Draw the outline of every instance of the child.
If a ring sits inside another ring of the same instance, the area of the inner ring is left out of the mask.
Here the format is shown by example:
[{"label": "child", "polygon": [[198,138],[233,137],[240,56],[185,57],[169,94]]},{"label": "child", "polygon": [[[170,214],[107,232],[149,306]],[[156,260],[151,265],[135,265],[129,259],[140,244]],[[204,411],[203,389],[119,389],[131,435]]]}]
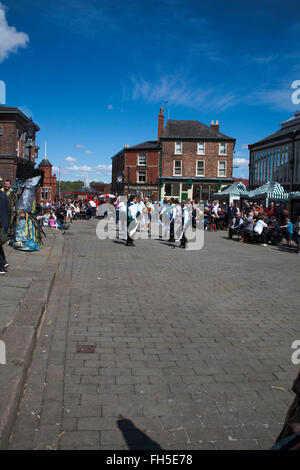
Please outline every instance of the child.
[{"label": "child", "polygon": [[286,217],[286,225],[281,226],[280,228],[286,228],[286,237],[287,245],[290,246],[291,244],[292,237],[293,233],[293,225],[288,217],[287,219]]}]

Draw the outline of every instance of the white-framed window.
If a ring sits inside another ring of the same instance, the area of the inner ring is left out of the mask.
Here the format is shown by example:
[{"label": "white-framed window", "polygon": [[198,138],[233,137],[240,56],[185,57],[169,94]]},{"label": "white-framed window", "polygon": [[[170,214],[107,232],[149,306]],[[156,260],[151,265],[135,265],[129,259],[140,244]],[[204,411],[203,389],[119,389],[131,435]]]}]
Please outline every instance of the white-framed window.
[{"label": "white-framed window", "polygon": [[51,200],[51,188],[47,187],[42,187],[41,190],[41,199],[42,201],[46,201]]},{"label": "white-framed window", "polygon": [[205,143],[203,142],[198,142],[197,145],[197,155],[205,155]]},{"label": "white-framed window", "polygon": [[174,164],[173,169],[173,174],[174,176],[178,175],[181,176],[182,174],[182,160],[175,160],[173,166]]},{"label": "white-framed window", "polygon": [[137,171],[137,183],[145,183],[146,181],[146,171]]},{"label": "white-framed window", "polygon": [[205,161],[203,160],[197,160],[196,163],[196,176],[204,176],[205,174]]},{"label": "white-framed window", "polygon": [[174,153],[177,154],[182,154],[182,142],[175,142],[175,149]]},{"label": "white-framed window", "polygon": [[223,143],[225,142],[219,144],[219,155],[225,156],[226,154],[227,156],[227,143]]},{"label": "white-framed window", "polygon": [[218,177],[222,177],[222,176],[226,177],[226,172],[227,162],[225,161],[219,161],[218,164]]},{"label": "white-framed window", "polygon": [[140,154],[138,154],[138,165],[141,166],[145,166],[146,164],[146,154],[142,153]]}]

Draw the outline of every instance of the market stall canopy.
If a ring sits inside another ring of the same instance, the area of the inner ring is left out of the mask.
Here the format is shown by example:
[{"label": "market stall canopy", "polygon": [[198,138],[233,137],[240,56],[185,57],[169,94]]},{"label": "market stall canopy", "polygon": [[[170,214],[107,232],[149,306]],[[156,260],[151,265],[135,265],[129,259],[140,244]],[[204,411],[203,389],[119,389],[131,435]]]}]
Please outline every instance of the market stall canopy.
[{"label": "market stall canopy", "polygon": [[247,196],[248,192],[246,186],[241,182],[235,182],[224,190],[213,194],[213,197],[217,198],[221,198],[223,195],[226,196],[228,195],[233,196],[239,196],[243,194],[246,194]]},{"label": "market stall canopy", "polygon": [[253,199],[263,199],[265,198],[269,200],[288,200],[289,198],[289,193],[285,191],[283,187],[278,183],[276,182],[268,181],[268,182],[257,188],[248,192],[245,196],[246,198]]}]

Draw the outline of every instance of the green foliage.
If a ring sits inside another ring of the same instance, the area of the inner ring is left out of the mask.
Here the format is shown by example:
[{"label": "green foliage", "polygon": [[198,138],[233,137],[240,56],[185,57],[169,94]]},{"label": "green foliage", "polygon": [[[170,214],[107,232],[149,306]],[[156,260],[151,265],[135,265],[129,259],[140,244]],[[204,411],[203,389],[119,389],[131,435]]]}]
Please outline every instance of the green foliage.
[{"label": "green foliage", "polygon": [[[67,191],[72,192],[77,191],[83,186],[84,182],[82,181],[61,181],[60,184],[60,190],[63,191]],[[59,182],[57,182],[57,189],[59,186]]]},{"label": "green foliage", "polygon": [[[76,192],[80,190],[84,184],[84,182],[79,180],[80,181],[61,181],[60,184],[60,190],[64,192]],[[91,186],[95,185],[104,184],[106,184],[101,181],[99,182],[94,181],[90,183]],[[58,191],[59,183],[59,182],[57,182],[57,189]]]}]

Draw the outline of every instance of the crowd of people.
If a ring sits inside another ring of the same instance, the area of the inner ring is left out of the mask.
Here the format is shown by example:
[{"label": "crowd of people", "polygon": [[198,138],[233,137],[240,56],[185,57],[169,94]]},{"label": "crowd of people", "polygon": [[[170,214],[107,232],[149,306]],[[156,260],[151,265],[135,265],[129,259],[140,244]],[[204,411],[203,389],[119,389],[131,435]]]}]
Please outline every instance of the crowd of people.
[{"label": "crowd of people", "polygon": [[287,208],[273,202],[268,207],[258,204],[246,202],[242,210],[232,202],[228,210],[228,238],[232,239],[234,235],[238,235],[240,243],[249,242],[259,243],[265,247],[269,244],[279,245],[284,238],[288,246],[296,245],[296,253],[300,253],[300,218],[299,216],[293,225]]},{"label": "crowd of people", "polygon": [[84,200],[80,201],[73,201],[70,199],[58,199],[54,201],[46,201],[37,205],[36,211],[38,219],[42,221],[43,225],[53,227],[59,229],[63,229],[68,228],[69,224],[76,220],[81,219],[92,220],[96,218],[97,210],[100,204],[99,199],[95,196],[89,201]]},{"label": "crowd of people", "polygon": [[[245,202],[243,209],[236,201],[229,203],[216,201],[196,201],[188,200],[181,202],[173,198],[154,203],[147,197],[143,198],[136,196],[131,196],[126,204],[119,196],[112,200],[107,199],[99,200],[96,196],[89,201],[82,201],[60,200],[54,203],[47,203],[42,206],[44,224],[59,229],[66,229],[72,221],[81,218],[91,220],[98,218],[106,217],[108,213],[107,205],[114,207],[117,226],[120,219],[120,213],[127,222],[125,240],[127,245],[134,245],[133,237],[136,231],[151,231],[151,221],[157,222],[161,225],[162,238],[169,232],[169,242],[180,241],[180,246],[184,248],[187,242],[185,234],[186,228],[190,225],[195,228],[202,215],[205,231],[228,230],[228,239],[238,236],[240,242],[260,243],[263,247],[269,244],[279,245],[284,238],[288,246],[296,246],[296,252],[300,253],[300,217],[294,225],[290,219],[288,209],[280,204],[272,202],[269,206],[252,202]],[[174,231],[175,220],[180,220],[182,228],[180,235],[176,238]]]},{"label": "crowd of people", "polygon": [[[193,201],[188,199],[181,202],[173,198],[154,203],[147,197],[130,196],[128,200],[116,195],[113,199],[98,198],[96,195],[88,200],[76,201],[64,198],[37,204],[34,209],[35,216],[41,226],[45,226],[64,231],[70,228],[70,224],[75,220],[79,219],[92,220],[98,218],[112,217],[115,221],[117,230],[117,237],[122,231],[126,246],[134,246],[134,234],[139,231],[145,231],[151,237],[151,226],[156,222],[159,226],[159,238],[166,239],[170,243],[180,242],[180,248],[186,248],[187,244],[186,232],[188,228],[195,230],[199,223],[207,231],[228,230],[228,238],[238,237],[240,243],[259,243],[263,246],[270,244],[279,245],[285,238],[287,246],[296,246],[296,252],[300,254],[300,216],[293,224],[290,218],[288,209],[283,205],[273,202],[267,206],[253,202],[246,202],[241,206],[240,201],[234,201],[230,203],[215,201]],[[0,274],[5,274],[9,265],[5,257],[3,246],[8,238],[9,226],[13,209],[13,191],[10,180],[2,181],[0,177]]]}]

